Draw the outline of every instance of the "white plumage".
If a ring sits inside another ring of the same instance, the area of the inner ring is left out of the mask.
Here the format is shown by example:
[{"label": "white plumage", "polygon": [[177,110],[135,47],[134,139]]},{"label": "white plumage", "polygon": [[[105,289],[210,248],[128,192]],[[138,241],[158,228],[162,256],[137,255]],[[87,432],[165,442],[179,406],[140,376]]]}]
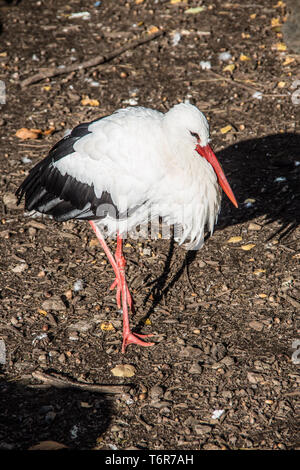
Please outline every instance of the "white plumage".
[{"label": "white plumage", "polygon": [[73,146],[75,152],[53,163],[63,176],[67,174],[88,185],[93,185],[96,196],[100,199],[103,191],[107,191],[118,209],[122,214],[129,212],[129,218],[117,221],[113,216],[107,216],[98,223],[100,228],[107,227],[106,234],[111,237],[117,231],[124,236],[137,225],[161,217],[165,223],[180,224],[183,228],[180,243],[190,238],[192,243],[191,247],[199,247],[203,241],[205,224],[211,232],[220,206],[221,192],[213,167],[203,158],[195,157],[196,138],[191,135],[190,131],[198,134],[204,146],[208,144],[209,136],[207,120],[196,107],[186,104],[178,104],[166,114],[140,107],[122,109],[107,117],[92,123],[88,127],[90,133],[78,140]]},{"label": "white plumage", "polygon": [[[89,220],[108,256],[116,272],[117,298],[119,304],[122,289],[124,324],[128,323],[125,310],[128,302],[131,307],[131,299],[125,280],[121,240],[137,226],[157,221],[160,216],[164,223],[176,226],[177,240],[182,243],[188,240],[187,249],[198,249],[203,244],[205,225],[211,233],[220,208],[222,187],[233,203],[237,205],[235,198],[220,166],[209,145],[209,128],[206,118],[194,105],[180,103],[164,114],[153,110],[140,107],[121,109],[110,115],[89,123],[80,124],[68,135],[54,146],[47,157],[33,168],[17,192],[20,201],[25,193],[25,208],[48,214],[60,221],[75,218]],[[114,259],[103,239],[104,228],[106,236],[118,235],[118,249]],[[124,325],[123,351],[130,342],[149,344],[141,341]]]}]

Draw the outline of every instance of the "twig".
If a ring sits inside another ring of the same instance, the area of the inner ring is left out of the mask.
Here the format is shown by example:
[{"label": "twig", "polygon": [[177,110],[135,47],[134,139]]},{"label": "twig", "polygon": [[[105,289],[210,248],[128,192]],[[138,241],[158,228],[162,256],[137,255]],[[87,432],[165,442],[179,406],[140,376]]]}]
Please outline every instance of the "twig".
[{"label": "twig", "polygon": [[36,83],[44,79],[53,77],[59,75],[64,74],[83,69],[105,63],[122,54],[128,50],[133,49],[141,45],[151,41],[162,35],[165,32],[161,31],[157,31],[157,32],[135,40],[129,42],[123,46],[105,55],[99,55],[80,63],[75,63],[71,65],[63,67],[54,67],[41,70],[40,72],[22,81],[20,85],[23,88],[31,84]]},{"label": "twig", "polygon": [[184,262],[185,266],[184,265],[185,269],[185,272],[188,283],[192,291],[192,292],[196,292],[195,291],[194,287],[190,279],[188,265],[187,256],[188,256],[187,254]]},{"label": "twig", "polygon": [[253,93],[254,93],[260,90],[258,90],[249,86],[239,82],[240,81],[235,80],[232,78],[226,77],[211,70],[208,70],[208,72],[218,78],[230,83],[230,84],[234,86],[235,85],[239,87],[243,88]]},{"label": "twig", "polygon": [[300,389],[296,389],[295,391],[285,393],[284,396],[295,396],[300,395]]},{"label": "twig", "polygon": [[2,329],[6,329],[12,332],[21,338],[24,338],[24,336],[17,328],[12,325],[0,324],[0,330]]},{"label": "twig", "polygon": [[143,418],[141,416],[137,415],[136,414],[135,418],[138,422],[144,426],[148,432],[151,432],[153,428],[153,425],[151,425],[145,422]]},{"label": "twig", "polygon": [[38,371],[32,373],[33,377],[47,384],[60,388],[67,388],[72,387],[90,391],[91,392],[98,392],[108,394],[119,394],[123,393],[128,390],[131,386],[121,385],[105,385],[85,384],[77,382],[72,381],[64,378],[65,379],[51,375],[46,374]]},{"label": "twig", "polygon": [[291,304],[294,308],[299,309],[300,309],[300,302],[295,299],[289,295],[287,294],[279,294],[280,297],[283,298]]}]

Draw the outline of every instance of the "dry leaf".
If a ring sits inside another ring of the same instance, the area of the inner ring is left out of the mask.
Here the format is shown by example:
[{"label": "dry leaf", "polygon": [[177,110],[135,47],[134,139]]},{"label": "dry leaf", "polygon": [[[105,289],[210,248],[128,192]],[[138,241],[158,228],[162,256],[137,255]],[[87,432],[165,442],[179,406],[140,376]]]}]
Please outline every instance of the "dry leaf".
[{"label": "dry leaf", "polygon": [[37,139],[42,133],[43,132],[39,129],[33,129],[21,128],[16,132],[15,136],[23,140],[28,139]]},{"label": "dry leaf", "polygon": [[114,331],[115,329],[111,322],[105,321],[107,322],[103,322],[100,326],[101,330],[104,331]]},{"label": "dry leaf", "polygon": [[187,3],[187,0],[170,0],[170,4]]},{"label": "dry leaf", "polygon": [[262,298],[266,298],[267,296],[267,295],[263,293],[259,293],[261,294],[258,294],[258,297]]},{"label": "dry leaf", "polygon": [[251,222],[250,221],[248,228],[248,230],[253,231],[257,231],[261,230],[262,227],[258,224]]},{"label": "dry leaf", "polygon": [[289,57],[286,57],[284,63],[283,61],[283,66],[289,65],[290,64],[294,62],[295,60],[295,58],[291,57],[287,56]]},{"label": "dry leaf", "polygon": [[223,71],[226,71],[233,72],[233,71],[235,68],[235,64],[230,64],[226,65],[223,69]]},{"label": "dry leaf", "polygon": [[42,309],[38,309],[38,313],[42,315],[47,316],[48,314],[46,313],[48,312]]},{"label": "dry leaf", "polygon": [[234,236],[230,238],[227,242],[228,243],[237,243],[241,241],[242,241],[242,237],[240,236]]},{"label": "dry leaf", "polygon": [[98,239],[92,239],[91,241],[90,239],[89,246],[92,247],[99,246],[99,242]]},{"label": "dry leaf", "polygon": [[241,52],[239,59],[242,61],[248,61],[252,59],[248,56],[242,53]]},{"label": "dry leaf", "polygon": [[81,104],[84,106],[99,106],[100,104],[100,102],[99,101],[95,99],[91,99],[87,97],[86,97],[81,100]]},{"label": "dry leaf", "polygon": [[271,25],[272,27],[276,27],[281,25],[280,20],[280,18],[278,17],[276,18],[272,18],[271,21]]},{"label": "dry leaf", "polygon": [[285,44],[281,42],[282,43],[277,43],[275,46],[278,51],[286,51],[287,49],[287,48],[286,44]]},{"label": "dry leaf", "polygon": [[255,275],[260,275],[261,273],[265,273],[266,271],[266,269],[263,269],[259,268],[253,271],[254,276]]},{"label": "dry leaf", "polygon": [[205,11],[205,6],[201,6],[193,8],[189,8],[183,13],[188,14],[196,14],[202,12],[204,9]]},{"label": "dry leaf", "polygon": [[153,34],[159,31],[159,28],[155,26],[152,26],[148,28],[147,33],[149,34]]},{"label": "dry leaf", "polygon": [[135,375],[136,370],[134,366],[127,364],[120,364],[116,366],[111,370],[111,371],[114,376],[121,377],[131,377]]},{"label": "dry leaf", "polygon": [[42,132],[44,136],[45,135],[49,135],[53,134],[54,130],[55,132],[55,127],[50,127],[50,128],[45,130],[45,131]]},{"label": "dry leaf", "polygon": [[142,2],[145,0],[135,0],[135,3],[138,4],[144,3]]},{"label": "dry leaf", "polygon": [[277,87],[280,88],[284,88],[286,84],[286,82],[282,81],[281,81],[277,83]]},{"label": "dry leaf", "polygon": [[247,245],[242,245],[240,248],[245,251],[249,251],[250,250],[256,246],[255,244],[245,244]]},{"label": "dry leaf", "polygon": [[48,440],[50,441],[42,441],[28,448],[30,449],[27,450],[56,450],[67,449],[68,447],[61,443],[54,441]]},{"label": "dry leaf", "polygon": [[255,19],[257,15],[257,13],[254,13],[250,15],[250,19]]},{"label": "dry leaf", "polygon": [[223,134],[225,134],[232,130],[232,126],[230,125],[228,125],[220,129],[220,132]]}]

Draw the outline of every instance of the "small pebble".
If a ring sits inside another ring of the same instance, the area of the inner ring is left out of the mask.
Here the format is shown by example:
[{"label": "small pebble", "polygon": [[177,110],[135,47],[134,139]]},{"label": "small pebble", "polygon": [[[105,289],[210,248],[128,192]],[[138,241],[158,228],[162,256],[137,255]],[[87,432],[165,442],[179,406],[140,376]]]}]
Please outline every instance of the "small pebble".
[{"label": "small pebble", "polygon": [[225,356],[221,361],[221,363],[222,363],[227,367],[229,367],[234,364],[234,360],[233,358],[229,356]]},{"label": "small pebble", "polygon": [[200,435],[210,433],[212,431],[212,427],[211,426],[198,424],[199,425],[195,425],[194,428],[196,435]]},{"label": "small pebble", "polygon": [[219,419],[224,413],[225,411],[221,409],[216,409],[218,410],[214,410],[213,415],[212,413],[211,419],[216,420],[214,419]]},{"label": "small pebble", "polygon": [[263,323],[262,323],[258,321],[254,320],[250,322],[249,323],[250,328],[251,328],[257,331],[262,331],[263,327],[264,327]]},{"label": "small pebble", "polygon": [[189,370],[190,375],[191,374],[201,374],[203,369],[202,368],[198,363],[193,363]]},{"label": "small pebble", "polygon": [[69,336],[69,340],[74,341],[75,341],[79,340],[78,333],[77,331],[72,331],[74,332],[70,332]]},{"label": "small pebble", "polygon": [[261,230],[262,227],[258,224],[256,223],[250,222],[248,228],[248,230],[253,231],[257,231]]},{"label": "small pebble", "polygon": [[152,387],[149,392],[150,397],[154,400],[156,399],[157,400],[162,396],[163,396],[164,391],[163,388],[157,385],[156,385]]},{"label": "small pebble", "polygon": [[210,70],[211,68],[211,62],[209,61],[200,61],[200,66],[202,70]]},{"label": "small pebble", "polygon": [[227,61],[231,59],[232,57],[230,53],[228,52],[223,52],[219,54],[219,60],[222,61]]},{"label": "small pebble", "polygon": [[50,310],[59,311],[64,311],[66,310],[66,306],[65,305],[59,297],[54,297],[54,296],[46,300],[42,303],[42,309],[46,310],[46,311]]},{"label": "small pebble", "polygon": [[41,353],[38,357],[38,361],[41,362],[46,362],[47,360],[47,356],[44,352],[42,355]]},{"label": "small pebble", "polygon": [[5,365],[6,363],[6,348],[5,341],[1,339],[0,342],[0,364]]},{"label": "small pebble", "polygon": [[62,364],[64,364],[66,361],[66,357],[64,353],[61,353],[58,358],[58,361]]}]

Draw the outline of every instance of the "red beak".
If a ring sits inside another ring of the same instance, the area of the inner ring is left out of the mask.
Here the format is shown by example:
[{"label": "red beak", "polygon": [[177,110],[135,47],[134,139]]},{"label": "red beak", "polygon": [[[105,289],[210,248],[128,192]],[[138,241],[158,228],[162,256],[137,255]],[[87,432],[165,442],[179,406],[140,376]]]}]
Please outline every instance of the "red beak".
[{"label": "red beak", "polygon": [[202,147],[199,145],[196,146],[196,151],[210,163],[214,169],[218,179],[218,181],[225,193],[237,209],[238,205],[232,190],[227,180],[220,164],[210,146],[207,144],[206,146]]}]

